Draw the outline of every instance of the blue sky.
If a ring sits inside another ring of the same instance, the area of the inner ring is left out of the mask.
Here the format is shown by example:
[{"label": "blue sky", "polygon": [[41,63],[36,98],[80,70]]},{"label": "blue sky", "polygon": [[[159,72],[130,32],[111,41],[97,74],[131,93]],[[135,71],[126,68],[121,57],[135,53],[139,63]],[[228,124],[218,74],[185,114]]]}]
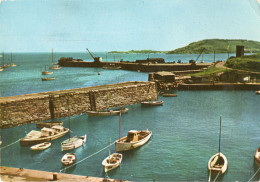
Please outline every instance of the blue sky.
[{"label": "blue sky", "polygon": [[234,39],[243,39],[260,41],[260,5],[259,0],[2,0],[0,7],[0,51],[11,52],[50,52],[52,48],[57,52],[81,52],[88,48],[92,51],[106,51],[117,50],[124,51],[133,49],[172,50],[186,45],[194,41],[213,38]]}]

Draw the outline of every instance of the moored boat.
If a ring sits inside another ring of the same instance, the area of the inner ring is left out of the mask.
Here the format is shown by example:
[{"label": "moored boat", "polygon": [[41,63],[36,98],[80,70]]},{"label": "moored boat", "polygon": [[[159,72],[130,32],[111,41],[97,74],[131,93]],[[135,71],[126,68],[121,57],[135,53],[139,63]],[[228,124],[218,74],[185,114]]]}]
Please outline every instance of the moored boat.
[{"label": "moored boat", "polygon": [[162,101],[145,101],[140,103],[142,104],[140,105],[145,106],[156,106],[163,105],[164,102]]},{"label": "moored boat", "polygon": [[61,143],[61,151],[69,150],[74,149],[75,149],[81,146],[86,142],[87,137],[86,133],[85,135],[78,138],[75,136],[66,140]]},{"label": "moored boat", "polygon": [[[255,161],[258,162],[256,163],[260,165],[260,147],[256,150],[255,154],[254,159],[255,157]],[[259,165],[259,167],[260,167],[260,166]]]},{"label": "moored boat", "polygon": [[61,126],[54,126],[51,128],[42,128],[41,131],[37,131],[33,130],[27,134],[24,138],[20,139],[20,145],[23,146],[29,146],[37,144],[44,142],[51,141],[59,138],[63,136],[69,132],[69,129]]},{"label": "moored boat", "polygon": [[148,129],[146,130],[140,130],[142,131],[132,130],[128,131],[128,135],[122,138],[121,138],[115,142],[116,148],[116,152],[124,151],[129,150],[140,147],[141,146],[148,142],[152,134],[152,131],[149,131]]},{"label": "moored boat", "polygon": [[61,121],[55,121],[53,122],[40,122],[36,123],[36,127],[39,128],[48,127],[46,128],[51,128],[53,126],[62,126],[63,124],[63,122]]},{"label": "moored boat", "polygon": [[119,153],[114,153],[110,155],[102,161],[102,164],[104,168],[104,171],[107,172],[113,169],[114,169],[120,165],[123,157],[123,155]]},{"label": "moored boat", "polygon": [[41,77],[42,81],[46,81],[55,80],[55,78],[53,77],[49,78],[42,78]]},{"label": "moored boat", "polygon": [[67,153],[62,157],[61,162],[62,164],[67,166],[75,163],[76,161],[76,154],[74,153]]},{"label": "moored boat", "polygon": [[52,72],[50,72],[46,70],[46,64],[45,66],[45,71],[42,72],[42,75],[49,75],[54,73]]},{"label": "moored boat", "polygon": [[259,90],[255,92],[257,93],[256,94],[260,95],[260,90]]},{"label": "moored boat", "polygon": [[121,113],[127,113],[128,111],[128,109],[126,108],[122,108],[118,109],[109,110],[99,111],[87,111],[85,112],[89,115],[87,116],[106,116],[119,115],[121,111]]},{"label": "moored boat", "polygon": [[30,147],[30,149],[34,151],[39,150],[43,150],[49,148],[51,146],[51,142],[42,142],[44,143],[37,144]]},{"label": "moored boat", "polygon": [[212,172],[220,174],[224,174],[226,171],[228,166],[228,162],[227,159],[224,154],[220,152],[221,130],[221,116],[220,119],[220,123],[219,140],[219,152],[212,156],[209,161],[208,164],[208,168],[211,174],[211,172]]},{"label": "moored boat", "polygon": [[58,70],[62,68],[59,66],[60,65],[54,64],[53,59],[53,48],[52,51],[52,66],[48,68],[51,70]]},{"label": "moored boat", "polygon": [[161,96],[166,97],[177,97],[177,94],[164,94]]}]

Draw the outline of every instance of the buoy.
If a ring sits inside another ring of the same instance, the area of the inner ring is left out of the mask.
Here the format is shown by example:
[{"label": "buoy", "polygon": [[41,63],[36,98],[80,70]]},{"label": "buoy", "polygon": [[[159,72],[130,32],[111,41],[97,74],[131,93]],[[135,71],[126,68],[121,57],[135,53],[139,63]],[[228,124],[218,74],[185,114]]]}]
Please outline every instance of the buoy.
[{"label": "buoy", "polygon": [[98,72],[98,75],[100,75],[100,72]]}]

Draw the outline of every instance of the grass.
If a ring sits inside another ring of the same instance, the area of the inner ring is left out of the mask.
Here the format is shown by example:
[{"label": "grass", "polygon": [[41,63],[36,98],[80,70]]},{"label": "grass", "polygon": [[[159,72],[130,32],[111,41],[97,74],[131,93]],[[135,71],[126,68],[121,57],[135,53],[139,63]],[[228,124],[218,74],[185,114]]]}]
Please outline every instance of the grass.
[{"label": "grass", "polygon": [[208,69],[198,73],[191,74],[188,76],[214,76],[219,73],[224,72],[226,72],[231,71],[225,68],[218,68],[214,66],[211,67],[208,68]]}]

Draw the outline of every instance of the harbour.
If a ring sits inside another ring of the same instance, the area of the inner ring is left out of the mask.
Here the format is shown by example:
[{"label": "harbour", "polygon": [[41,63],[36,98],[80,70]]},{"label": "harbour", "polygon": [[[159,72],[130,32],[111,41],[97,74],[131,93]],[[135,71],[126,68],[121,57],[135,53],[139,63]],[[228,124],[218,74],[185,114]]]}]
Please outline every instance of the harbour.
[{"label": "harbour", "polygon": [[[213,90],[172,90],[178,97],[164,97],[160,94],[158,100],[164,101],[163,105],[158,107],[143,107],[138,103],[127,105],[128,113],[122,115],[122,126],[121,135],[125,136],[129,130],[135,129],[140,130],[148,129],[153,132],[151,139],[143,146],[134,150],[123,152],[123,160],[119,167],[110,172],[105,173],[101,164],[102,160],[108,155],[108,138],[111,137],[111,143],[118,139],[119,129],[119,116],[99,117],[90,117],[84,113],[74,115],[70,117],[71,123],[71,131],[79,136],[87,133],[88,139],[83,146],[73,150],[77,155],[78,161],[83,161],[65,170],[60,161],[65,152],[61,152],[60,143],[66,139],[67,135],[53,141],[51,147],[41,152],[31,151],[29,147],[21,147],[18,142],[5,148],[4,147],[22,138],[32,130],[36,129],[37,124],[33,123],[1,130],[1,137],[2,143],[1,156],[9,156],[1,158],[1,166],[29,169],[86,176],[92,176],[109,179],[118,179],[134,181],[208,181],[208,173],[207,164],[210,157],[218,151],[219,116],[222,115],[222,151],[227,158],[229,164],[227,172],[220,179],[224,181],[247,181],[257,172],[258,168],[253,157],[257,148],[256,145],[259,141],[259,120],[260,116],[258,110],[260,106],[259,97],[254,90],[217,89]],[[120,83],[126,81],[147,81],[148,77],[147,73],[122,70],[102,70],[102,68],[69,68],[65,67],[53,73],[57,76],[54,82],[41,82],[41,71],[45,64],[40,62],[48,53],[40,55],[35,54],[27,55],[26,61],[18,61],[23,59],[13,53],[17,66],[1,73],[1,85],[7,85],[2,90],[2,96],[18,95],[59,90],[64,90],[70,88]],[[29,80],[25,83],[33,85],[30,89],[24,89],[17,74],[22,74]],[[69,117],[65,116],[42,121],[63,121],[65,127],[69,128]],[[33,58],[30,63],[28,57],[38,57],[36,64],[32,65]],[[111,147],[112,154],[116,149],[114,143]],[[259,172],[252,180],[259,180]],[[12,85],[7,83],[11,81]],[[63,82],[62,86],[59,82]]]}]

